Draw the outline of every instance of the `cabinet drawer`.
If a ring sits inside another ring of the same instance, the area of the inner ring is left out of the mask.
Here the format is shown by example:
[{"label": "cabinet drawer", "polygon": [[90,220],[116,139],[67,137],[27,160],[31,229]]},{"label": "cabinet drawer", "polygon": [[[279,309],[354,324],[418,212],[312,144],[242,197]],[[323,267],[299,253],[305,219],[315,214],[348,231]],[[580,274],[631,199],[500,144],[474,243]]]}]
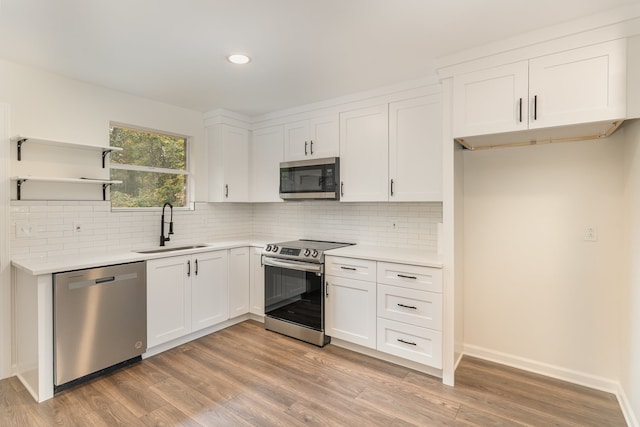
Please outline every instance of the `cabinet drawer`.
[{"label": "cabinet drawer", "polygon": [[327,256],[325,260],[325,274],[334,276],[376,282],[376,261],[350,258]]},{"label": "cabinet drawer", "polygon": [[413,325],[437,330],[441,330],[442,320],[442,295],[438,293],[417,290],[381,284],[377,285],[377,315],[386,319],[398,321]]},{"label": "cabinet drawer", "polygon": [[377,264],[377,281],[380,283],[420,290],[442,293],[442,269],[402,264],[379,262]]},{"label": "cabinet drawer", "polygon": [[377,350],[440,369],[442,368],[442,332],[385,319],[378,318],[377,325]]}]

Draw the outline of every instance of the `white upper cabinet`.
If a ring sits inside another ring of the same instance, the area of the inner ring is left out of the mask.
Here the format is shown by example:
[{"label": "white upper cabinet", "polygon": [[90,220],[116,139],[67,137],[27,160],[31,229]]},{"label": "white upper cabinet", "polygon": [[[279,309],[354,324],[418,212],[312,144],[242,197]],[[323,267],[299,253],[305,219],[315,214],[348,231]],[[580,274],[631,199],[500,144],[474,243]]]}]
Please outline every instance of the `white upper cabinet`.
[{"label": "white upper cabinet", "polygon": [[496,133],[527,129],[528,83],[528,61],[523,61],[516,63],[453,77],[454,137]]},{"label": "white upper cabinet", "polygon": [[341,201],[387,201],[389,192],[388,181],[388,140],[389,118],[388,104],[376,106],[340,113],[340,157]]},{"label": "white upper cabinet", "polygon": [[301,160],[313,158],[334,157],[338,155],[339,150],[338,115],[331,115],[316,118],[308,119],[286,124],[284,126],[284,153],[285,161]]},{"label": "white upper cabinet", "polygon": [[442,108],[439,94],[414,98],[346,112],[340,114],[341,201],[442,201]]},{"label": "white upper cabinet", "polygon": [[626,118],[626,41],[618,40],[533,59],[529,61],[529,93],[530,111],[529,128],[536,128]]},{"label": "white upper cabinet", "polygon": [[490,134],[619,119],[626,116],[626,41],[622,39],[571,50],[461,75],[453,76],[453,103],[454,137],[460,137]]},{"label": "white upper cabinet", "polygon": [[209,189],[209,202],[249,202],[249,130],[225,124],[215,124],[206,128],[208,141]]},{"label": "white upper cabinet", "polygon": [[389,104],[389,201],[442,201],[442,109],[439,95],[430,95]]},{"label": "white upper cabinet", "polygon": [[250,149],[251,155],[251,169],[250,167],[251,179],[250,200],[253,202],[282,202],[279,196],[279,165],[283,160],[283,126],[275,126],[254,130]]}]

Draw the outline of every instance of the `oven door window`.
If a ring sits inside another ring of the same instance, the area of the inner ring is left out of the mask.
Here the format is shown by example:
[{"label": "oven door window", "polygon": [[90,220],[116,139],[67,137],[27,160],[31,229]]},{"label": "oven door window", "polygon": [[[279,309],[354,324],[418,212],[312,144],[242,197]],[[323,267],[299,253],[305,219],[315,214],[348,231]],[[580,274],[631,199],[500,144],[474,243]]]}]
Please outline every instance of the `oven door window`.
[{"label": "oven door window", "polygon": [[314,272],[307,272],[265,265],[265,314],[274,318],[308,327],[319,331],[323,331],[323,303],[322,276]]}]

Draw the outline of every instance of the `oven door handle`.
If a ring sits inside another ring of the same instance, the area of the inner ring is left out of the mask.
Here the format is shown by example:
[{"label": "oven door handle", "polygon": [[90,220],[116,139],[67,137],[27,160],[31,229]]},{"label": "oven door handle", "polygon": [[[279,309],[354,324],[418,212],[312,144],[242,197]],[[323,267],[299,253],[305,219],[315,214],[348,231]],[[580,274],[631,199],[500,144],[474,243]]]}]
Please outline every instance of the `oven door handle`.
[{"label": "oven door handle", "polygon": [[283,261],[281,260],[263,256],[262,260],[262,264],[265,265],[284,268],[301,271],[319,273],[319,274],[323,273],[323,269],[321,264],[306,263],[291,261]]}]

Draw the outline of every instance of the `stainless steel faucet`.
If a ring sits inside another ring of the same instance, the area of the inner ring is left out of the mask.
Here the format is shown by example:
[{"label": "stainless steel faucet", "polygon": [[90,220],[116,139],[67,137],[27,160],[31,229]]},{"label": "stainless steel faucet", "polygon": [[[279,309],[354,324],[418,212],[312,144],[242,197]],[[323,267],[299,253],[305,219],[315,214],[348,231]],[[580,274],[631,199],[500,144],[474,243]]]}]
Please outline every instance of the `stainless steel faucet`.
[{"label": "stainless steel faucet", "polygon": [[[172,220],[173,212],[173,207],[171,203],[167,202],[163,206],[162,212],[161,225],[160,246],[165,246],[165,242],[170,241],[170,235],[174,234],[173,229],[173,218]],[[165,215],[165,209],[168,205],[170,208],[170,213],[169,230],[166,238],[164,235]]]}]

